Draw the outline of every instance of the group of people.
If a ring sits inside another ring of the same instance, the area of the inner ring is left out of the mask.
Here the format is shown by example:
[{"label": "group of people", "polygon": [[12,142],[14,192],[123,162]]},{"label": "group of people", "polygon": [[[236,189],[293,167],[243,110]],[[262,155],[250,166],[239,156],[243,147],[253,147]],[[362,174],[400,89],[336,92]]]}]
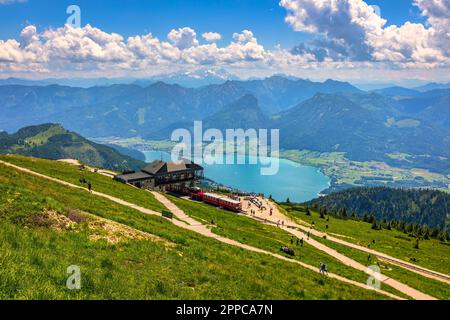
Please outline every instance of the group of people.
[{"label": "group of people", "polygon": [[88,184],[87,185],[89,192],[92,192],[92,185],[90,181],[89,182],[83,177],[84,178],[80,178],[79,182],[84,185],[84,184]]},{"label": "group of people", "polygon": [[277,223],[277,227],[281,226],[279,225],[281,224],[284,228],[284,221],[282,220],[278,220]]},{"label": "group of people", "polygon": [[[292,236],[290,241],[292,246],[293,244],[294,246],[294,242],[295,242],[297,246],[303,247],[304,241],[304,239],[294,238],[294,236]],[[328,275],[328,271],[327,266],[325,263],[321,262],[319,267],[319,271],[321,274]]]},{"label": "group of people", "polygon": [[257,198],[253,196],[249,196],[251,197],[248,197],[248,201],[254,204],[257,208],[262,209],[263,207],[263,203]]},{"label": "group of people", "polygon": [[[303,241],[303,237],[302,239],[296,238],[296,242],[295,240],[297,246],[303,247],[304,239]],[[291,245],[295,244],[294,243],[294,236],[292,236],[291,239]]]},{"label": "group of people", "polygon": [[[255,197],[247,197],[246,200],[248,200],[247,207],[249,210],[250,208],[250,214],[255,217],[257,210],[251,209],[253,203],[256,206],[260,213],[267,211],[267,207],[265,206],[264,205],[262,201]],[[269,210],[269,215],[272,216],[273,214],[273,209],[271,206]]]}]

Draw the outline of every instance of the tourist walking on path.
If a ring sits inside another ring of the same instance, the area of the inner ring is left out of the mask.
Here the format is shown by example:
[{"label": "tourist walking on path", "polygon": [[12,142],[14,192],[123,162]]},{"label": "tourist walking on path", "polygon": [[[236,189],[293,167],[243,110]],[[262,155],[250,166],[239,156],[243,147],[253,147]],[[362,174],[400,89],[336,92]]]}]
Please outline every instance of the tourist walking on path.
[{"label": "tourist walking on path", "polygon": [[325,264],[321,262],[320,265],[320,272],[321,274],[325,274],[328,275],[327,268],[326,264]]},{"label": "tourist walking on path", "polygon": [[88,182],[88,189],[91,194],[92,191],[92,186],[91,182]]}]

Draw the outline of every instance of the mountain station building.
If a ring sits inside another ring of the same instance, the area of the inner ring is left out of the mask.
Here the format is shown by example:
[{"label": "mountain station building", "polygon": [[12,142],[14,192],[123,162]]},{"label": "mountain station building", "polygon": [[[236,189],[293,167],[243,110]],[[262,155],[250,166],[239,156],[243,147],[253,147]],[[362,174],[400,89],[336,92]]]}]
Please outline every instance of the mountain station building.
[{"label": "mountain station building", "polygon": [[114,180],[141,188],[145,189],[161,191],[182,191],[186,188],[191,188],[196,186],[197,181],[203,178],[203,174],[204,168],[188,160],[182,160],[178,162],[167,162],[156,160],[146,166],[138,172],[129,172],[115,176]]}]

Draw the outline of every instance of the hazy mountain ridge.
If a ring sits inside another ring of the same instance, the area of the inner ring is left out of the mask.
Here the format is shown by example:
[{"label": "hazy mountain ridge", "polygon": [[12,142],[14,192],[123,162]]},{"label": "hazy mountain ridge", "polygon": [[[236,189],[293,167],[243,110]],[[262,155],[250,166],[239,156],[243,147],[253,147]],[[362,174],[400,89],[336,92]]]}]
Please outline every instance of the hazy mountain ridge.
[{"label": "hazy mountain ridge", "polygon": [[[90,137],[114,136],[127,137],[139,136],[152,139],[169,139],[173,129],[192,127],[194,120],[203,120],[206,127],[223,128],[280,128],[281,146],[285,149],[304,149],[325,152],[333,151],[346,152],[349,159],[365,161],[378,160],[408,168],[418,167],[447,174],[450,170],[448,163],[450,157],[449,90],[442,89],[406,96],[392,96],[375,92],[365,93],[346,83],[329,80],[321,83],[275,76],[263,80],[241,81],[229,81],[200,88],[186,88],[180,85],[157,82],[145,87],[134,85],[115,85],[107,87],[95,87],[86,89],[57,86],[38,87],[34,86],[0,86],[0,110],[3,116],[0,120],[0,129],[12,131],[27,125],[51,122],[61,123],[69,129]],[[404,153],[408,155],[409,161],[389,157],[390,153]]]},{"label": "hazy mountain ridge", "polygon": [[[334,151],[346,152],[348,157],[353,160],[364,161],[377,160],[403,167],[414,168],[415,166],[448,174],[450,170],[449,162],[450,156],[450,130],[442,128],[419,114],[412,115],[403,113],[399,108],[397,101],[372,93],[370,94],[336,95],[319,94],[280,115],[275,123],[275,127],[279,127],[282,135],[281,146],[286,149],[301,149],[314,150],[323,152]],[[411,162],[391,159],[387,154],[399,152],[411,155]]]},{"label": "hazy mountain ridge", "polygon": [[349,84],[330,81],[319,83],[303,80],[291,80],[277,77],[247,82],[241,81],[228,81],[222,84],[193,89],[158,81],[145,88],[135,85],[115,85],[107,87],[77,88],[58,86],[0,86],[0,109],[5,115],[0,121],[0,130],[13,131],[27,125],[49,122],[58,122],[69,128],[87,136],[122,135],[128,136],[149,134],[177,122],[199,120],[214,114],[227,105],[247,94],[252,94],[257,98],[264,113],[273,114],[291,107],[321,91],[341,92],[347,88],[350,92],[360,91]]}]

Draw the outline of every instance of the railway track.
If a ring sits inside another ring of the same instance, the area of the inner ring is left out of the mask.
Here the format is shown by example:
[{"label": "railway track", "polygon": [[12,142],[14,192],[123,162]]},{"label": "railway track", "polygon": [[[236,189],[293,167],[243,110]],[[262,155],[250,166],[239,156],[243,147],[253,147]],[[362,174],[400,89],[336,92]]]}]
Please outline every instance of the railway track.
[{"label": "railway track", "polygon": [[450,284],[450,276],[443,274],[417,266],[395,259],[390,258],[383,255],[381,255],[375,254],[376,257],[382,260],[395,265],[402,267],[406,269],[411,269],[421,273],[430,275],[434,278],[438,278],[442,281],[448,283],[446,284]]}]

